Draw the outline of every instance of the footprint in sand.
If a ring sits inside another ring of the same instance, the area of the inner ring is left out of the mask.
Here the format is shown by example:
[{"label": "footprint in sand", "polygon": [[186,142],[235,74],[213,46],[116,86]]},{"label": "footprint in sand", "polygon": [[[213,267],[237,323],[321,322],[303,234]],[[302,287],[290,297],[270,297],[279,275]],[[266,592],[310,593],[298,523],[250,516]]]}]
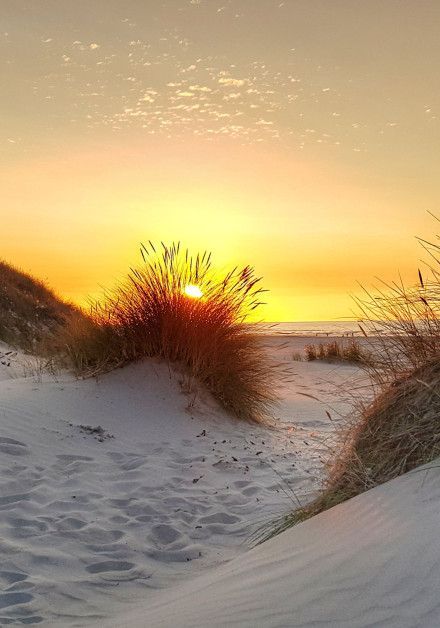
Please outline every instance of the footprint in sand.
[{"label": "footprint in sand", "polygon": [[73,517],[66,517],[58,521],[57,526],[60,531],[66,531],[79,530],[83,528],[87,525],[87,522],[77,518]]},{"label": "footprint in sand", "polygon": [[5,585],[8,587],[24,581],[28,578],[27,574],[9,571],[0,571],[0,585]]},{"label": "footprint in sand", "polygon": [[107,572],[115,572],[128,571],[134,567],[135,567],[134,563],[129,562],[125,561],[114,561],[110,560],[92,564],[86,567],[87,571],[92,574],[99,574]]},{"label": "footprint in sand", "polygon": [[177,529],[170,525],[164,524],[153,526],[152,530],[151,537],[157,544],[166,545],[170,544],[174,542],[181,537],[181,533]]},{"label": "footprint in sand", "polygon": [[30,602],[33,598],[32,594],[21,592],[14,592],[8,593],[0,594],[0,609],[7,608],[7,607],[16,606]]},{"label": "footprint in sand", "polygon": [[222,512],[218,512],[220,513],[215,513],[211,515],[206,516],[199,519],[199,524],[208,524],[217,523],[227,525],[231,525],[236,523],[240,521],[239,517]]},{"label": "footprint in sand", "polygon": [[29,452],[28,447],[26,444],[11,438],[4,437],[0,437],[0,453],[3,453],[15,456],[20,456],[25,455]]},{"label": "footprint in sand", "polygon": [[68,464],[72,462],[81,461],[85,462],[89,461],[93,461],[93,458],[88,456],[76,455],[68,455],[64,454],[62,455],[56,455],[57,459]]},{"label": "footprint in sand", "polygon": [[12,504],[18,503],[24,501],[29,501],[31,497],[31,493],[19,493],[21,494],[17,494],[1,497],[0,498],[0,507],[4,506],[8,506]]}]

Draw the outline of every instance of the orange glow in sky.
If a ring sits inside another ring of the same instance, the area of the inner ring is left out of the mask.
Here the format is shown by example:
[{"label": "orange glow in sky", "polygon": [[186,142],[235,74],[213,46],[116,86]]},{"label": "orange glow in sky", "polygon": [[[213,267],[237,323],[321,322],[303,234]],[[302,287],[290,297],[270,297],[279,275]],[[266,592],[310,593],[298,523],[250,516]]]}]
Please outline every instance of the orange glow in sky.
[{"label": "orange glow in sky", "polygon": [[244,0],[165,0],[161,2],[130,0],[123,3],[35,0],[25,8],[5,2],[0,39],[0,56],[6,89],[2,97],[2,128],[0,132],[0,257],[45,280],[65,297],[81,304],[124,277],[129,267],[140,263],[139,243],[179,241],[193,252],[211,250],[214,264],[221,271],[251,263],[269,291],[261,316],[267,320],[324,320],[349,317],[358,282],[370,286],[376,276],[390,280],[400,272],[405,280],[415,281],[420,254],[414,235],[429,237],[437,226],[426,210],[439,214],[440,187],[437,166],[440,137],[440,45],[437,30],[440,6],[435,0],[415,3],[296,0],[291,2]]}]

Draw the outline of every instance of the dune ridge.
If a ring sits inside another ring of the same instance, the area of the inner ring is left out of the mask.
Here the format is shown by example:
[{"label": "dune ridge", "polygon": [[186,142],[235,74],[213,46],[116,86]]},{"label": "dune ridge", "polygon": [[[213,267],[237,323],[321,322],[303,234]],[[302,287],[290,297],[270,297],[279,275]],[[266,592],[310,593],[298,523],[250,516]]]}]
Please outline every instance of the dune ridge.
[{"label": "dune ridge", "polygon": [[[262,626],[266,628],[301,627],[365,628],[375,626],[386,628],[434,628],[439,625],[440,611],[440,544],[438,540],[438,519],[440,508],[440,469],[437,463],[416,470],[348,501],[288,530],[244,555],[174,590],[159,593],[148,605],[148,625],[154,628],[192,628],[233,626],[243,628]],[[144,627],[147,607],[127,614],[117,622],[111,621],[105,624],[106,628],[121,626]]]}]

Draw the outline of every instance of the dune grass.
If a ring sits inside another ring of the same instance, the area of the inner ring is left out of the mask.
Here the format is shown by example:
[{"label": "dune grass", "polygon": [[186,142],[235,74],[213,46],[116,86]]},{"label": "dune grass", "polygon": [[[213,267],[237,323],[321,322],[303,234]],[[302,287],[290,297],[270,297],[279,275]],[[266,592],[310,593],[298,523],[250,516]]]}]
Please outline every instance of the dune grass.
[{"label": "dune grass", "polygon": [[345,429],[340,439],[338,452],[330,464],[328,477],[322,490],[315,500],[275,522],[274,526],[264,532],[264,538],[268,538],[296,524],[366,491],[440,457],[440,431],[439,427],[440,405],[440,361],[436,360],[417,369],[398,380],[378,394],[374,400],[363,409],[358,420]]},{"label": "dune grass", "polygon": [[440,271],[440,240],[433,243],[421,241],[431,260],[423,274],[419,269],[417,285],[408,288],[401,282],[385,284],[374,292],[365,292],[363,298],[357,300],[358,310],[362,319],[361,328],[367,337],[375,336],[375,349],[374,360],[361,363],[370,377],[376,392],[373,401],[359,406],[357,418],[344,428],[340,435],[338,451],[333,450],[329,466],[328,479],[316,499],[279,520],[262,535],[263,540],[342,502],[440,457]]},{"label": "dune grass", "polygon": [[355,364],[365,364],[373,361],[373,357],[372,353],[368,351],[355,339],[351,339],[347,342],[335,340],[328,343],[310,344],[305,347],[305,357],[307,361],[311,361],[320,360],[332,362],[345,362]]},{"label": "dune grass", "polygon": [[64,325],[67,318],[74,316],[80,317],[80,312],[71,305],[62,301],[59,297],[42,282],[3,261],[0,261],[0,339],[13,347],[36,353],[44,353],[46,344],[53,335]]},{"label": "dune grass", "polygon": [[[59,345],[65,349],[76,372],[83,375],[95,375],[147,357],[157,357],[174,364],[202,383],[227,410],[237,417],[248,420],[262,421],[276,400],[278,371],[263,348],[261,333],[257,334],[248,323],[250,313],[261,305],[262,287],[252,268],[234,269],[220,277],[213,269],[210,254],[192,256],[177,244],[169,246],[162,244],[159,251],[150,242],[148,247],[142,246],[143,265],[130,271],[125,281],[103,297],[103,301],[93,306],[88,320],[74,320],[62,330],[59,336]],[[188,292],[202,293],[201,299],[192,297]]]}]

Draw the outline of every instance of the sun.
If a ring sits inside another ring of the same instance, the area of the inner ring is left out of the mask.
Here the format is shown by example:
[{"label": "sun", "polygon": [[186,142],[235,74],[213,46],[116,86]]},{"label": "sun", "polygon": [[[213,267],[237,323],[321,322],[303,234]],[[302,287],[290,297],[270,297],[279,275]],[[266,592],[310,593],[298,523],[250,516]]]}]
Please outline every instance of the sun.
[{"label": "sun", "polygon": [[184,289],[184,293],[189,297],[198,299],[202,297],[203,293],[198,285],[188,284]]}]

